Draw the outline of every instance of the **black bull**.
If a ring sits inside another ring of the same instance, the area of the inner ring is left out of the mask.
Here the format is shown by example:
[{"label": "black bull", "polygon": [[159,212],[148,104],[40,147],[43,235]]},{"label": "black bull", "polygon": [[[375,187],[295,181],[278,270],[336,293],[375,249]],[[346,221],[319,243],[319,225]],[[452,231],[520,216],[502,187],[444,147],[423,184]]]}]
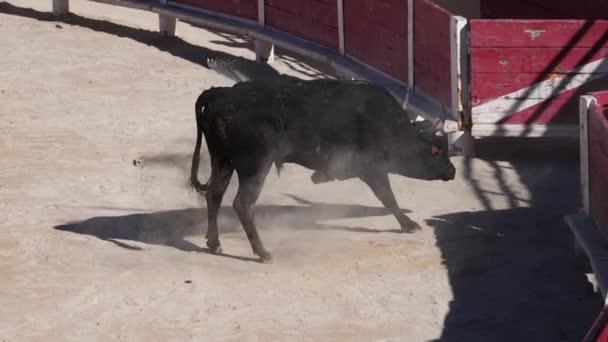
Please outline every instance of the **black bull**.
[{"label": "black bull", "polygon": [[[252,246],[253,252],[263,260],[270,259],[270,255],[263,246],[254,223],[254,206],[259,196],[266,177],[273,162],[279,171],[283,163],[295,163],[315,171],[311,178],[315,183],[353,178],[358,178],[368,185],[385,207],[395,216],[403,231],[409,232],[419,229],[419,225],[401,211],[390,186],[388,173],[424,180],[452,180],[455,176],[455,169],[448,156],[447,137],[435,134],[437,130],[426,121],[410,122],[404,108],[383,88],[369,83],[356,81],[314,80],[276,83],[240,82],[232,87],[211,88],[202,92],[195,104],[197,138],[192,163],[191,184],[200,193],[205,193],[208,211],[207,245],[213,252],[221,253],[217,223],[217,218],[222,199],[234,170],[238,173],[239,187],[233,206]],[[201,184],[197,178],[203,133],[205,138],[211,159],[211,176],[206,184]]]}]

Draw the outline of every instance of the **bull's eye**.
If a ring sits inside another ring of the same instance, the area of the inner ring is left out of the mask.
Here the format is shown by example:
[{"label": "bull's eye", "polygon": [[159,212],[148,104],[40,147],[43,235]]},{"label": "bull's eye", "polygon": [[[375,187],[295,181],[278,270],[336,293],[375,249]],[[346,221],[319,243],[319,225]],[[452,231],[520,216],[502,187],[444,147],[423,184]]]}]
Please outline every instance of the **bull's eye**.
[{"label": "bull's eye", "polygon": [[435,146],[432,146],[432,154],[436,154],[435,155],[440,153],[441,151],[441,149]]}]

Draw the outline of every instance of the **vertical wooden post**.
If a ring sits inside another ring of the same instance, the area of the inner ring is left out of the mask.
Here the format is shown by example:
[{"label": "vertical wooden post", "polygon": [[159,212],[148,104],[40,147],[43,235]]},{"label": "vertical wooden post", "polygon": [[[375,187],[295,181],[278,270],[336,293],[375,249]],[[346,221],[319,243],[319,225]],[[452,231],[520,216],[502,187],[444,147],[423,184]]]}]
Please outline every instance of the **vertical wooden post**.
[{"label": "vertical wooden post", "polygon": [[590,216],[590,197],[589,166],[589,148],[588,125],[588,114],[591,107],[597,103],[595,97],[588,95],[584,95],[580,97],[579,104],[580,137],[580,160],[581,164],[580,169],[581,193],[584,213]]},{"label": "vertical wooden post", "polygon": [[465,35],[465,27],[468,21],[464,18],[459,16],[452,16],[450,22],[450,54],[451,64],[450,68],[451,72],[451,106],[454,119],[459,119],[459,115],[463,112],[464,108],[463,103],[463,88],[467,64],[467,59],[466,50],[463,46],[464,44],[463,39]]},{"label": "vertical wooden post", "polygon": [[471,134],[469,120],[466,116],[469,115],[465,109],[465,103],[468,96],[467,76],[468,74],[468,58],[465,26],[466,27],[467,21],[464,17],[458,16],[452,16],[450,19],[450,57],[451,63],[450,67],[451,73],[451,116],[459,124],[455,131],[448,133],[450,146],[453,155],[474,156],[474,139]]}]

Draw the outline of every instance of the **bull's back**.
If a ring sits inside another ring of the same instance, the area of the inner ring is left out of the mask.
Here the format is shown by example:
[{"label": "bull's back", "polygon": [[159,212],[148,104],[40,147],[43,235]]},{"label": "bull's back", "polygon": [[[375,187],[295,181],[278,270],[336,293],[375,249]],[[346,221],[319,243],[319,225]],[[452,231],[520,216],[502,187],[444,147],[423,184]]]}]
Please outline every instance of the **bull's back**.
[{"label": "bull's back", "polygon": [[255,84],[239,84],[231,88],[226,88],[216,92],[205,109],[203,116],[204,123],[203,132],[210,142],[219,151],[230,154],[230,158],[239,158],[239,156],[254,156],[271,153],[273,146],[278,145],[281,126],[280,119],[277,115],[276,102],[274,98],[274,92],[266,86],[255,86]]},{"label": "bull's back", "polygon": [[380,144],[389,143],[385,140],[397,135],[408,135],[412,132],[408,125],[407,115],[398,102],[383,88],[365,82],[325,80],[304,81],[296,85],[291,85],[287,97],[289,106],[287,111],[289,123],[294,131],[293,135],[301,139],[308,136],[312,139],[319,139],[325,142],[359,148],[364,148],[368,147],[376,142]]}]

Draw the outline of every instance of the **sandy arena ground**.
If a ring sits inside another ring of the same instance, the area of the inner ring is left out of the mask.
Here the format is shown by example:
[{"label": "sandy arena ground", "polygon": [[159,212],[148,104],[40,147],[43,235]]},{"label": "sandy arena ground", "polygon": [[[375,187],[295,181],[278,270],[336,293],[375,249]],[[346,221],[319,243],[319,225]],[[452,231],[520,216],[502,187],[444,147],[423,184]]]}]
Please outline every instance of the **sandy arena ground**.
[{"label": "sandy arena ground", "polygon": [[[235,82],[209,67],[207,57],[234,60],[234,68],[255,77],[272,77],[276,70],[253,63],[252,43],[247,39],[178,22],[177,39],[158,36],[156,15],[79,0],[71,0],[72,15],[57,20],[50,15],[51,0],[11,0],[0,5],[0,341],[500,341],[579,341],[602,305],[583,274],[572,269],[571,237],[561,217],[578,207],[576,141],[550,143],[533,150],[529,142],[481,142],[477,159],[454,158],[459,177],[451,182],[426,182],[390,176],[400,204],[424,229],[414,234],[398,234],[398,224],[364,185],[356,180],[314,185],[309,180],[312,171],[289,164],[279,178],[272,170],[257,207],[257,218],[263,240],[276,259],[273,264],[258,264],[230,205],[238,183],[235,176],[221,210],[220,232],[225,256],[210,255],[205,247],[206,214],[203,203],[186,186],[195,136],[193,105],[197,95],[206,88]],[[293,55],[279,53],[276,71],[305,78],[324,77],[327,71]],[[208,158],[204,147],[200,179],[208,177]]]}]

